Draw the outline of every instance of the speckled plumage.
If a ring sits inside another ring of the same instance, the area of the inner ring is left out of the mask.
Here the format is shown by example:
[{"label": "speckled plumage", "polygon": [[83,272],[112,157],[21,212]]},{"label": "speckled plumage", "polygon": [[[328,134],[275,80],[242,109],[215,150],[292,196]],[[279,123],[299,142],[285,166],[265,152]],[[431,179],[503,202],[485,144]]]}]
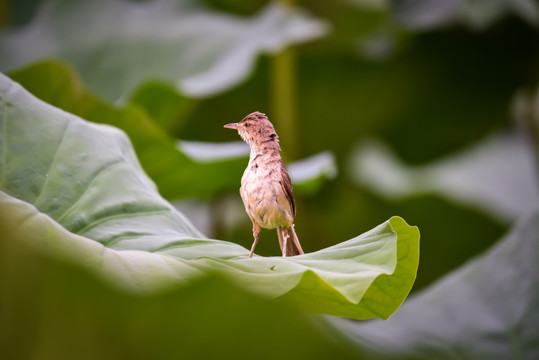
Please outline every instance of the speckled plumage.
[{"label": "speckled plumage", "polygon": [[250,147],[250,160],[241,180],[240,193],[247,213],[253,224],[253,230],[254,242],[251,250],[250,257],[253,253],[259,237],[260,227],[268,229],[277,229],[280,244],[283,256],[297,255],[304,253],[295,233],[293,224],[296,213],[295,204],[290,177],[280,157],[280,149],[278,137],[272,124],[265,115],[259,112],[255,112],[250,114],[238,123],[224,125],[228,128],[237,129],[240,136]]}]

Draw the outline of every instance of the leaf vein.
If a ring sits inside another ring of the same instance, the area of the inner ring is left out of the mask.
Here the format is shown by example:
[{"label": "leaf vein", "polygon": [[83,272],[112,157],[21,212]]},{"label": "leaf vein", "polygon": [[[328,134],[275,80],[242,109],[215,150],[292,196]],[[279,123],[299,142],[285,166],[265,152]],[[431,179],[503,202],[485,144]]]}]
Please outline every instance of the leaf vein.
[{"label": "leaf vein", "polygon": [[83,198],[88,191],[99,178],[105,173],[117,165],[123,163],[123,159],[119,159],[112,162],[108,163],[97,171],[84,190],[76,200],[57,220],[58,223],[61,223],[72,211]]},{"label": "leaf vein", "polygon": [[49,168],[46,173],[46,179],[34,203],[34,206],[39,209],[39,205],[38,205],[42,197],[49,182],[50,177],[49,175],[50,173],[53,169],[56,164],[59,155],[67,133],[67,131],[71,123],[71,119],[68,119],[68,120],[63,130],[63,132],[61,136],[60,142],[53,156],[53,158],[49,167]]}]

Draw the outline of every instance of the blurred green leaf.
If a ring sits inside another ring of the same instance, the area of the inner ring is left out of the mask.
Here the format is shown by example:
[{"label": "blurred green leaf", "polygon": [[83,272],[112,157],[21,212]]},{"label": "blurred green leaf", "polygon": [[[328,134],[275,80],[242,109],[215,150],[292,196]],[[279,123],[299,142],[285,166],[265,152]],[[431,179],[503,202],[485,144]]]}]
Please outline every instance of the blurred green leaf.
[{"label": "blurred green leaf", "polygon": [[315,194],[325,182],[330,179],[334,179],[337,175],[337,166],[335,156],[328,150],[301,160],[293,162],[287,165],[290,176],[294,184],[294,191],[299,194]]},{"label": "blurred green leaf", "polygon": [[169,84],[157,82],[147,82],[137,89],[130,99],[128,103],[137,105],[143,108],[166,133],[174,137],[179,137],[183,126],[191,113],[198,103],[197,101],[181,95],[177,92],[176,88]]},{"label": "blurred green leaf", "polygon": [[211,162],[228,158],[242,158],[246,165],[247,164],[250,152],[249,147],[245,142],[241,141],[225,142],[221,143],[196,141],[189,141],[179,140],[177,143],[178,148],[193,159],[202,162]]},{"label": "blurred green leaf", "polygon": [[419,29],[427,29],[445,26],[458,21],[476,29],[484,29],[491,25],[505,16],[514,15],[518,16],[532,25],[539,26],[539,6],[535,0],[477,0],[473,1],[447,0],[404,0],[395,2],[394,10],[395,16],[401,23],[410,28]]},{"label": "blurred green leaf", "polygon": [[476,208],[503,223],[510,224],[522,216],[534,210],[539,202],[539,193],[536,186],[534,163],[530,149],[523,136],[509,132],[493,135],[462,151],[430,164],[421,166],[409,166],[398,159],[397,155],[390,150],[387,145],[377,140],[367,140],[358,145],[351,156],[350,163],[350,172],[356,183],[388,199],[395,201],[419,195],[437,194],[450,200]]},{"label": "blurred green leaf", "polygon": [[534,213],[516,226],[512,232],[486,253],[451,273],[429,288],[409,299],[395,315],[385,322],[354,323],[339,319],[333,321],[350,340],[361,346],[368,359],[452,359],[456,358],[477,359],[535,359],[539,357],[539,274],[539,213]]},{"label": "blurred green leaf", "polygon": [[0,79],[0,91],[2,110],[0,147],[1,151],[0,210],[12,215],[14,231],[20,232],[32,243],[83,264],[123,287],[139,292],[158,289],[179,282],[189,281],[207,271],[218,271],[250,290],[271,297],[283,296],[300,302],[311,311],[358,318],[387,317],[398,308],[410,290],[415,278],[418,262],[419,233],[416,227],[409,226],[400,218],[394,217],[367,233],[332,247],[313,253],[287,258],[247,258],[248,250],[236,244],[204,238],[187,220],[159,195],[150,179],[145,175],[125,134],[114,127],[93,124],[37,100],[18,84],[2,75]]},{"label": "blurred green leaf", "polygon": [[244,18],[211,11],[192,1],[162,0],[143,2],[120,0],[75,0],[71,1],[49,0],[43,3],[33,20],[25,27],[5,33],[0,36],[0,71],[13,70],[38,59],[54,57],[63,59],[73,64],[91,90],[111,102],[129,94],[148,79],[166,82],[174,86],[183,93],[193,96],[208,96],[228,89],[245,79],[252,70],[257,56],[262,53],[274,53],[291,44],[308,41],[321,36],[327,31],[325,24],[306,15],[302,12],[271,3],[252,18]]},{"label": "blurred green leaf", "polygon": [[68,263],[46,255],[26,242],[30,239],[39,241],[39,234],[12,229],[15,214],[2,209],[0,219],[0,317],[0,347],[4,359],[77,359],[86,360],[105,359],[253,359],[284,359],[291,360],[324,358],[357,359],[351,349],[336,343],[330,336],[332,332],[319,317],[309,316],[301,308],[282,301],[273,301],[248,293],[215,274],[153,294],[137,294],[127,293],[105,283],[73,259]]}]

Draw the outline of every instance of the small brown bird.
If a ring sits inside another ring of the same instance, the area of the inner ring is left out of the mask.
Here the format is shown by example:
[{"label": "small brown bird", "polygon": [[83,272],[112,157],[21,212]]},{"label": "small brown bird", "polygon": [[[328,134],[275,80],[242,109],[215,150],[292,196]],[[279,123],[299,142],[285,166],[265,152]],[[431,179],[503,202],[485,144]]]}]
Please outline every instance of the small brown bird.
[{"label": "small brown bird", "polygon": [[224,128],[236,129],[241,137],[250,147],[250,160],[241,180],[240,193],[247,213],[253,224],[253,233],[254,241],[249,256],[252,257],[258,241],[261,227],[267,229],[277,229],[278,238],[283,257],[304,254],[295,232],[293,223],[296,213],[295,204],[290,177],[283,163],[279,153],[280,149],[278,137],[272,124],[268,119],[266,115],[259,112],[253,112],[237,123],[226,124]]}]

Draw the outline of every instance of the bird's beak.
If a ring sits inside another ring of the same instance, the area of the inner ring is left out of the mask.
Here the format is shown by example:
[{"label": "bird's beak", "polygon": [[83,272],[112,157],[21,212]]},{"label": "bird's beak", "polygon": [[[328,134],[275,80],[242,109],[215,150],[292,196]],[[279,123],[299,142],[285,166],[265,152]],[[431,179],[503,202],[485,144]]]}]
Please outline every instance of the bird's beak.
[{"label": "bird's beak", "polygon": [[231,123],[224,125],[225,128],[232,129],[236,129],[237,131],[238,127],[238,123]]}]

